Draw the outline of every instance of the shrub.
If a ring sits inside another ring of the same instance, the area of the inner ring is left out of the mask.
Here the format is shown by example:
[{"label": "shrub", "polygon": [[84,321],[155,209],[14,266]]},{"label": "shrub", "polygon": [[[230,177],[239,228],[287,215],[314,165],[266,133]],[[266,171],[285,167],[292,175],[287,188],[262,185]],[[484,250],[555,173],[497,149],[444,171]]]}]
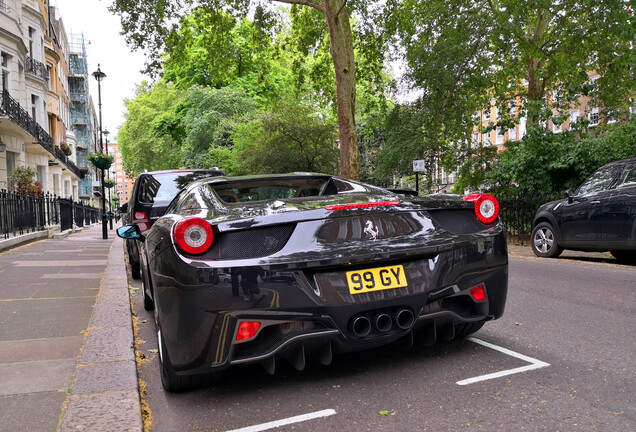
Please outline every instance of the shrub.
[{"label": "shrub", "polygon": [[9,177],[8,182],[10,191],[16,192],[21,195],[42,195],[42,186],[39,182],[35,181],[36,172],[33,168],[26,166],[20,166],[15,169]]}]

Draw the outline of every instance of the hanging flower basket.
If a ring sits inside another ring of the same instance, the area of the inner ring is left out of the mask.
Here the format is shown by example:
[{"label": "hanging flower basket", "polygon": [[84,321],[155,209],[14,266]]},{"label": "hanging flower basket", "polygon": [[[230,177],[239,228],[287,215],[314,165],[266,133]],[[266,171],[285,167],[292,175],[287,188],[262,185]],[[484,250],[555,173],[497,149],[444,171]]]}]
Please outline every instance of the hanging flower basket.
[{"label": "hanging flower basket", "polygon": [[106,179],[108,180],[104,180],[104,187],[109,189],[115,186],[115,181]]},{"label": "hanging flower basket", "polygon": [[109,169],[114,160],[114,156],[105,154],[100,152],[97,153],[92,153],[87,156],[87,160],[91,162],[95,166],[100,169]]}]

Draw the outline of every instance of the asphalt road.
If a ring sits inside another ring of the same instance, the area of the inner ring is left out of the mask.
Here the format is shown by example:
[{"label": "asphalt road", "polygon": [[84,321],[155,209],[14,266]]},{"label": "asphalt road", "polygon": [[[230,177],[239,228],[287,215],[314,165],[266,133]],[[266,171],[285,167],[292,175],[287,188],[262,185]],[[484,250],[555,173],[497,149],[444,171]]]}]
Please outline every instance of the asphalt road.
[{"label": "asphalt road", "polygon": [[157,345],[152,314],[143,310],[141,292],[136,296],[135,307],[139,321],[140,352],[146,357],[140,368],[140,377],[146,384],[145,398],[152,413],[152,431],[226,431],[240,429],[249,432],[268,430],[282,422],[292,422],[274,429],[278,431],[551,431],[635,431],[636,425],[636,267],[619,265],[606,254],[567,253],[560,259],[537,259],[528,248],[511,247],[509,293],[506,312],[502,319],[487,324],[471,339],[439,344],[432,347],[417,346],[407,351],[393,347],[336,356],[332,365],[326,367],[310,362],[302,373],[279,361],[275,375],[269,376],[259,365],[232,368],[222,381],[214,386],[182,394],[165,393],[161,386],[156,350]]}]

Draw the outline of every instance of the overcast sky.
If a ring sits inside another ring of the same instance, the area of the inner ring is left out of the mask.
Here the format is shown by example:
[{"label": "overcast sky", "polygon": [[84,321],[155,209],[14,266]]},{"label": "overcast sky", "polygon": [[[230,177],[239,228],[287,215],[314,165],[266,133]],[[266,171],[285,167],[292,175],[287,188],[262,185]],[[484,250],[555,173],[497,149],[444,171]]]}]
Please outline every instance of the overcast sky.
[{"label": "overcast sky", "polygon": [[97,70],[98,64],[107,77],[101,82],[102,104],[102,118],[104,129],[111,132],[110,139],[113,139],[124,120],[125,107],[123,102],[125,98],[133,98],[134,94],[135,84],[139,84],[145,77],[139,72],[143,67],[145,59],[141,52],[131,52],[120,33],[121,29],[119,18],[108,12],[107,7],[113,2],[109,0],[51,0],[51,6],[57,6],[70,41],[70,34],[83,34],[87,49],[89,80],[90,90],[96,110],[98,109],[98,91],[97,82],[90,74]]}]

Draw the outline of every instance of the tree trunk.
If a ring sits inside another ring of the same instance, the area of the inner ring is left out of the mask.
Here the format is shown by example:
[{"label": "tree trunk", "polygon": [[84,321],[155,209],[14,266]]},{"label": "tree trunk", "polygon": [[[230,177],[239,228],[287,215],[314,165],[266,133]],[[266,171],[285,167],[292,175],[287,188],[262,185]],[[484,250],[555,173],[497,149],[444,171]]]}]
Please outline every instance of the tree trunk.
[{"label": "tree trunk", "polygon": [[346,9],[346,0],[325,0],[322,4],[330,36],[331,50],[335,70],[336,82],[336,95],[340,142],[340,176],[358,181],[360,177],[359,155],[355,123],[355,112],[356,84],[353,40],[348,13]]}]

